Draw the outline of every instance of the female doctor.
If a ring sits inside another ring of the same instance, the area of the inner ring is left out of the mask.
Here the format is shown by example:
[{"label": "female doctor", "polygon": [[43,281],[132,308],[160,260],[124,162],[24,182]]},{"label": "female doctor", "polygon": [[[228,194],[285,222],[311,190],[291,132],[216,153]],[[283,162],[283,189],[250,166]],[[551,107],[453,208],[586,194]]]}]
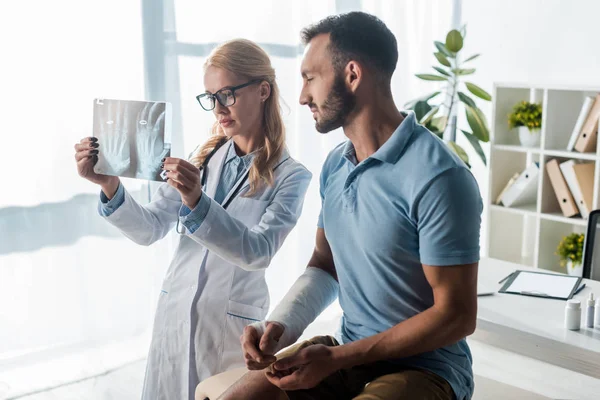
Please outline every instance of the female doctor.
[{"label": "female doctor", "polygon": [[312,174],[287,153],[279,100],[279,91],[269,57],[259,46],[247,40],[233,40],[214,49],[204,65],[205,92],[196,97],[202,108],[216,116],[212,137],[193,154],[189,161],[166,157],[163,168],[167,171],[167,182],[161,185],[148,205],[142,206],[130,196],[117,177],[94,174],[93,168],[102,145],[92,138],[85,138],[75,145],[78,171],[81,176],[101,186],[99,209],[102,216],[137,244],[149,245],[161,239],[176,226],[180,234],[177,249],[165,276],[156,312],[142,399],[193,399],[196,384],[214,374],[245,365],[239,343],[244,326],[264,319],[269,307],[269,297],[264,272],[300,216],[304,197]]}]

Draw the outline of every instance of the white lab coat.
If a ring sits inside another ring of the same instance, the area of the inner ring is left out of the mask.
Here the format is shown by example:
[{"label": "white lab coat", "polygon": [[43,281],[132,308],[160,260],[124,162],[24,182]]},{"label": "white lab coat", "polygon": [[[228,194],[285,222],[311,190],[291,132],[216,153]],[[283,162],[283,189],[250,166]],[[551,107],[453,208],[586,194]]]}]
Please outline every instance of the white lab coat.
[{"label": "white lab coat", "polygon": [[[312,175],[305,167],[291,158],[286,150],[274,172],[274,186],[264,187],[251,197],[242,197],[249,189],[248,180],[225,210],[213,200],[207,215],[200,227],[192,234],[187,231],[180,236],[175,254],[165,276],[156,311],[142,398],[148,400],[194,399],[194,389],[199,382],[215,374],[245,365],[239,339],[244,327],[255,320],[264,320],[269,307],[269,296],[264,272],[286,237],[295,225],[301,213],[304,197]],[[106,219],[137,244],[149,245],[163,238],[176,224],[182,202],[178,192],[166,183],[161,185],[149,205],[141,206],[126,192],[124,203]],[[207,179],[205,193],[213,199],[229,145],[224,145],[216,152],[207,165]],[[222,204],[233,195],[229,192]],[[180,222],[180,231],[185,227]]]}]

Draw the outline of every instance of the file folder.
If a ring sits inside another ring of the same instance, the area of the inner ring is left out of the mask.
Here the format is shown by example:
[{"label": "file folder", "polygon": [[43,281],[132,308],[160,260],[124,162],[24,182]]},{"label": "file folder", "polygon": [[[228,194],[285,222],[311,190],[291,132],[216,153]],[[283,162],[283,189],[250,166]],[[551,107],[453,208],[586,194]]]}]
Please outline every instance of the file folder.
[{"label": "file folder", "polygon": [[583,203],[588,211],[588,215],[593,209],[593,191],[595,168],[595,163],[591,162],[592,163],[587,163],[575,164],[573,168],[577,184],[582,195],[582,199]]},{"label": "file folder", "polygon": [[[588,191],[590,186],[593,186],[593,175],[594,163],[580,164],[585,166],[577,169],[579,175],[579,179],[582,179],[582,182],[589,180],[589,172],[591,167],[591,181],[589,184],[585,183],[580,186],[574,167],[577,165],[574,160],[569,160],[560,164],[560,168],[566,182],[578,208],[582,218],[587,219],[588,215],[591,210],[591,201],[587,203],[584,197],[583,190]],[[587,192],[585,196],[589,196]]]},{"label": "file folder", "polygon": [[553,159],[546,163],[546,170],[562,212],[565,217],[571,217],[579,214],[579,210],[564,178],[561,171],[557,160]]},{"label": "file folder", "polygon": [[527,169],[523,171],[514,183],[508,188],[506,190],[502,196],[502,204],[507,207],[524,205],[535,204],[537,200],[537,191],[539,171],[538,163],[532,163]]},{"label": "file folder", "polygon": [[600,94],[598,94],[595,99],[594,103],[586,119],[578,139],[575,145],[575,149],[580,152],[595,152],[597,143],[598,128],[600,116]]},{"label": "file folder", "polygon": [[596,98],[587,96],[584,100],[583,104],[577,119],[567,146],[567,151],[573,151],[576,142],[582,130],[584,124]]}]

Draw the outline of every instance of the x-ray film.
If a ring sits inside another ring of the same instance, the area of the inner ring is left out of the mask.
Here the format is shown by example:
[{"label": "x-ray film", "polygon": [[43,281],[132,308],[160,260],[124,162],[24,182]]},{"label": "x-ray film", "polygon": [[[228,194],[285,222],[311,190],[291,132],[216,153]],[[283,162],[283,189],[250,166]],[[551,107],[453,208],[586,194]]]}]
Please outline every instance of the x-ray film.
[{"label": "x-ray film", "polygon": [[162,159],[170,156],[171,146],[171,104],[167,102],[153,102],[106,99],[94,99],[93,126],[93,136],[98,139],[99,147],[98,161],[93,170],[99,174],[125,177],[156,181],[163,181],[160,175]]}]

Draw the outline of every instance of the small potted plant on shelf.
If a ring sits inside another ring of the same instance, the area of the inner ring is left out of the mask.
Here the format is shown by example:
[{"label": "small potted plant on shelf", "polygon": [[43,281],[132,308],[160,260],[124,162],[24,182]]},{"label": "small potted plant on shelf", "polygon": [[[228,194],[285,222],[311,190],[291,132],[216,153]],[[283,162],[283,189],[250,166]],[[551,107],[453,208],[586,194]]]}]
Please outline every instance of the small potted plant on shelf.
[{"label": "small potted plant on shelf", "polygon": [[521,145],[527,147],[534,147],[539,146],[540,140],[540,133],[542,122],[542,106],[538,103],[532,103],[525,101],[521,101],[514,106],[512,111],[509,115],[508,123],[510,129],[517,128]]},{"label": "small potted plant on shelf", "polygon": [[560,265],[567,268],[567,274],[575,276],[582,276],[583,269],[582,260],[584,237],[584,233],[573,233],[564,237],[563,237],[558,246],[556,254],[560,259]]}]

